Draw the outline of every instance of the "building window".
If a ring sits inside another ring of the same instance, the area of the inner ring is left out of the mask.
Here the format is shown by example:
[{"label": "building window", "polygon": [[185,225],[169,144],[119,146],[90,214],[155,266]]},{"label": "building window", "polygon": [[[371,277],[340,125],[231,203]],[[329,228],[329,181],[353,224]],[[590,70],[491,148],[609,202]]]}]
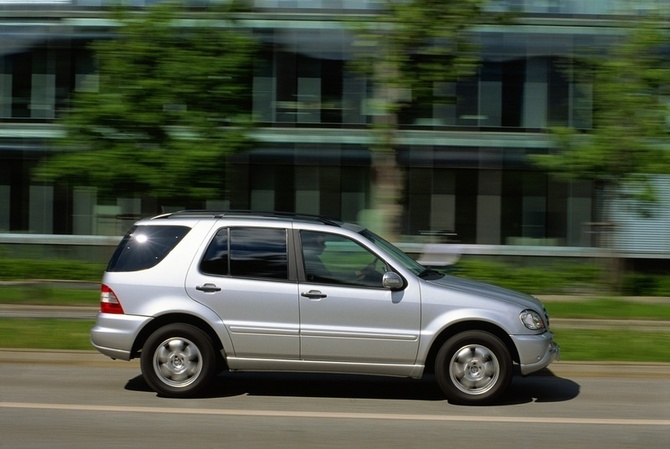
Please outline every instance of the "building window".
[{"label": "building window", "polygon": [[53,120],[70,106],[70,102],[73,92],[95,78],[95,69],[91,52],[83,48],[88,42],[57,40],[40,47],[31,49],[27,51],[6,56],[0,60],[0,119]]},{"label": "building window", "polygon": [[256,65],[253,83],[254,95],[253,110],[255,119],[260,122],[283,124],[327,124],[332,125],[365,123],[364,107],[366,83],[346,69],[346,57],[344,49],[352,38],[340,30],[275,30],[271,32],[259,32],[258,36],[265,45],[260,58]]}]

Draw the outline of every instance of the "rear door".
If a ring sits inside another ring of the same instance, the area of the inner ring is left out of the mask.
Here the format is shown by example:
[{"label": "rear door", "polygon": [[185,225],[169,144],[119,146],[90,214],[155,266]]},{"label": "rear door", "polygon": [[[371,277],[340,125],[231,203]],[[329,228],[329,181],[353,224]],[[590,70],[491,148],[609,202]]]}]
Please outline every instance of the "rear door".
[{"label": "rear door", "polygon": [[186,283],[188,294],[195,300],[214,310],[224,322],[233,343],[234,356],[244,358],[298,359],[299,355],[299,309],[295,269],[291,269],[288,251],[289,234],[284,227],[225,226],[218,229],[204,250],[198,263],[191,267]]}]

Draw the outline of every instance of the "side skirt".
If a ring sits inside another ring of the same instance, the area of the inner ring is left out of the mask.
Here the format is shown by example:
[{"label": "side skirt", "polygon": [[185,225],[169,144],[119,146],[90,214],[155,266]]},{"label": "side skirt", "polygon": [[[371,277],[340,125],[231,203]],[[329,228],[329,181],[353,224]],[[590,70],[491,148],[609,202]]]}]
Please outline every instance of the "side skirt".
[{"label": "side skirt", "polygon": [[232,371],[299,372],[314,373],[329,373],[374,375],[400,377],[406,377],[420,379],[424,371],[424,365],[382,364],[357,363],[353,362],[314,361],[294,360],[229,357],[226,360],[228,368]]}]

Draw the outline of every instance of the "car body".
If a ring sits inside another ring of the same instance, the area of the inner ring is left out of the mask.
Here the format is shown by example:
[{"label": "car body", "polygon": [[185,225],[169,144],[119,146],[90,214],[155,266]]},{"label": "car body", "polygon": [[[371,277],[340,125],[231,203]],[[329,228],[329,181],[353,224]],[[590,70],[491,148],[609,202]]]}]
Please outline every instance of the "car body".
[{"label": "car body", "polygon": [[275,371],[349,373],[419,378],[432,371],[449,400],[469,404],[487,403],[503,392],[511,380],[514,362],[524,376],[544,368],[560,356],[549,327],[549,318],[541,302],[530,296],[486,284],[450,276],[423,267],[399,249],[361,226],[317,217],[275,213],[184,211],[138,221],[126,234],[111,259],[101,283],[101,309],[90,335],[93,346],[104,355],[126,361],[140,356],[142,372],[148,384],[160,394],[177,397],[194,395],[207,386],[222,367],[232,371]]}]

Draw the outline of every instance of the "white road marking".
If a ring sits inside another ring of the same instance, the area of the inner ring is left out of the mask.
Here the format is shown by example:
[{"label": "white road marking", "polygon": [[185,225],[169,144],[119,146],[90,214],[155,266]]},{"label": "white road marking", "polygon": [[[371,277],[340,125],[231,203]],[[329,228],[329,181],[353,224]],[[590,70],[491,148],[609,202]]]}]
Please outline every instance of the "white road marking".
[{"label": "white road marking", "polygon": [[347,419],[425,421],[458,422],[491,423],[554,424],[636,426],[670,426],[670,419],[645,419],[558,417],[531,417],[469,416],[443,415],[365,413],[349,413],[304,411],[212,409],[202,408],[173,408],[126,406],[112,406],[77,404],[22,403],[16,402],[0,402],[0,408],[86,412],[152,413],[159,414],[200,415],[280,418]]}]

